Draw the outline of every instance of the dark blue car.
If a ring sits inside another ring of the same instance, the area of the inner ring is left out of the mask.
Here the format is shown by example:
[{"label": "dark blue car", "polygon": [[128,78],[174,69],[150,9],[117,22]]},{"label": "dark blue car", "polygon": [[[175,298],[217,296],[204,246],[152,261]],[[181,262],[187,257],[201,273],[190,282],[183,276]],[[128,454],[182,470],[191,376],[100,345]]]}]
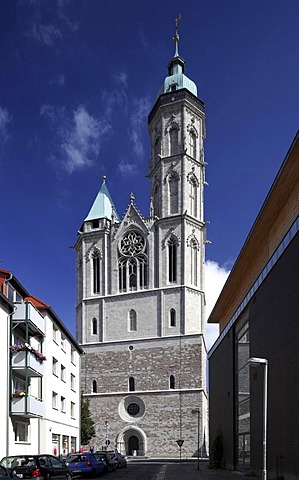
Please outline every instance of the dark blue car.
[{"label": "dark blue car", "polygon": [[106,464],[101,456],[93,453],[85,452],[86,453],[69,454],[66,460],[66,465],[68,466],[70,474],[73,476],[95,476],[105,472],[106,468]]}]

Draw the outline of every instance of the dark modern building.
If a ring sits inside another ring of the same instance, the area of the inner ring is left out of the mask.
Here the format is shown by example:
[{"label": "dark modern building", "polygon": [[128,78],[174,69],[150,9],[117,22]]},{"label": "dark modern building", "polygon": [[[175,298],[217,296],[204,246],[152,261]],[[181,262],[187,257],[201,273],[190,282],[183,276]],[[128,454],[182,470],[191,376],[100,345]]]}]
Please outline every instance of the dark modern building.
[{"label": "dark modern building", "polygon": [[222,291],[208,321],[220,324],[220,335],[209,353],[210,421],[210,452],[215,438],[222,437],[223,453],[223,463],[226,468],[247,469],[260,474],[263,468],[263,427],[265,364],[254,368],[250,361],[255,356],[268,362],[268,377],[267,386],[268,400],[266,446],[268,478],[299,479],[299,419],[298,412],[299,390],[299,234],[299,134],[297,133]]}]

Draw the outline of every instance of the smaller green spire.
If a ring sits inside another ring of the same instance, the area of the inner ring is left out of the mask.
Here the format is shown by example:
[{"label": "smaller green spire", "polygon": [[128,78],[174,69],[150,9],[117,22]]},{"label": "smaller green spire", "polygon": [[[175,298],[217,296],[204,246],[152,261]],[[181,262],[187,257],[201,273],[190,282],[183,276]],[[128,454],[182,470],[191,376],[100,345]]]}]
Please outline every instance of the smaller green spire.
[{"label": "smaller green spire", "polygon": [[111,221],[113,219],[118,222],[120,221],[119,216],[116,209],[106,185],[106,176],[102,176],[103,182],[100,190],[90,210],[88,215],[84,221],[89,221],[98,219],[103,218],[107,218]]}]

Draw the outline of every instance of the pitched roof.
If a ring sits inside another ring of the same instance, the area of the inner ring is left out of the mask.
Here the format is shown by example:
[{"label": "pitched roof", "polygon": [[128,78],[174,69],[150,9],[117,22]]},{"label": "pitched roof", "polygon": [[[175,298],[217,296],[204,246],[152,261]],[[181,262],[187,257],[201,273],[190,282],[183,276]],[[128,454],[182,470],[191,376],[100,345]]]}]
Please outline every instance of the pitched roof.
[{"label": "pitched roof", "polygon": [[89,221],[102,218],[107,218],[111,220],[113,216],[115,221],[119,222],[119,216],[117,212],[114,204],[105,182],[105,177],[103,177],[103,182],[100,190],[87,216],[84,221]]}]

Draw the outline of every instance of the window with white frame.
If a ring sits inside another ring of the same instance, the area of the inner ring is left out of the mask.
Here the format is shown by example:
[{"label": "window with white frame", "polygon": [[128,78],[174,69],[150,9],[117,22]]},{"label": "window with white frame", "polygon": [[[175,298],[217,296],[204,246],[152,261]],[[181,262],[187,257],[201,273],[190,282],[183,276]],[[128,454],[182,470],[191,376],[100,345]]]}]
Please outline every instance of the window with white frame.
[{"label": "window with white frame", "polygon": [[14,428],[15,438],[15,442],[28,442],[29,440],[29,424],[24,422],[16,422]]},{"label": "window with white frame", "polygon": [[55,324],[53,324],[53,341],[58,344],[58,339],[59,331]]},{"label": "window with white frame", "polygon": [[73,402],[71,402],[71,417],[74,418],[75,418],[75,412],[76,414],[75,409],[75,403]]},{"label": "window with white frame", "polygon": [[58,409],[58,395],[57,393],[53,391],[52,394],[52,408],[54,409]]},{"label": "window with white frame", "polygon": [[75,375],[71,374],[71,390],[75,391],[76,389],[76,380]]},{"label": "window with white frame", "polygon": [[66,370],[65,366],[61,365],[61,380],[64,382],[66,382]]},{"label": "window with white frame", "polygon": [[71,363],[74,365],[76,365],[76,352],[74,348],[72,346],[71,349]]},{"label": "window with white frame", "polygon": [[58,363],[57,359],[53,357],[52,360],[52,371],[53,375],[58,376]]},{"label": "window with white frame", "polygon": [[66,338],[63,333],[62,335],[61,333],[61,347],[63,351],[66,351]]},{"label": "window with white frame", "polygon": [[61,410],[64,414],[66,410],[66,401],[65,397],[61,396]]}]

